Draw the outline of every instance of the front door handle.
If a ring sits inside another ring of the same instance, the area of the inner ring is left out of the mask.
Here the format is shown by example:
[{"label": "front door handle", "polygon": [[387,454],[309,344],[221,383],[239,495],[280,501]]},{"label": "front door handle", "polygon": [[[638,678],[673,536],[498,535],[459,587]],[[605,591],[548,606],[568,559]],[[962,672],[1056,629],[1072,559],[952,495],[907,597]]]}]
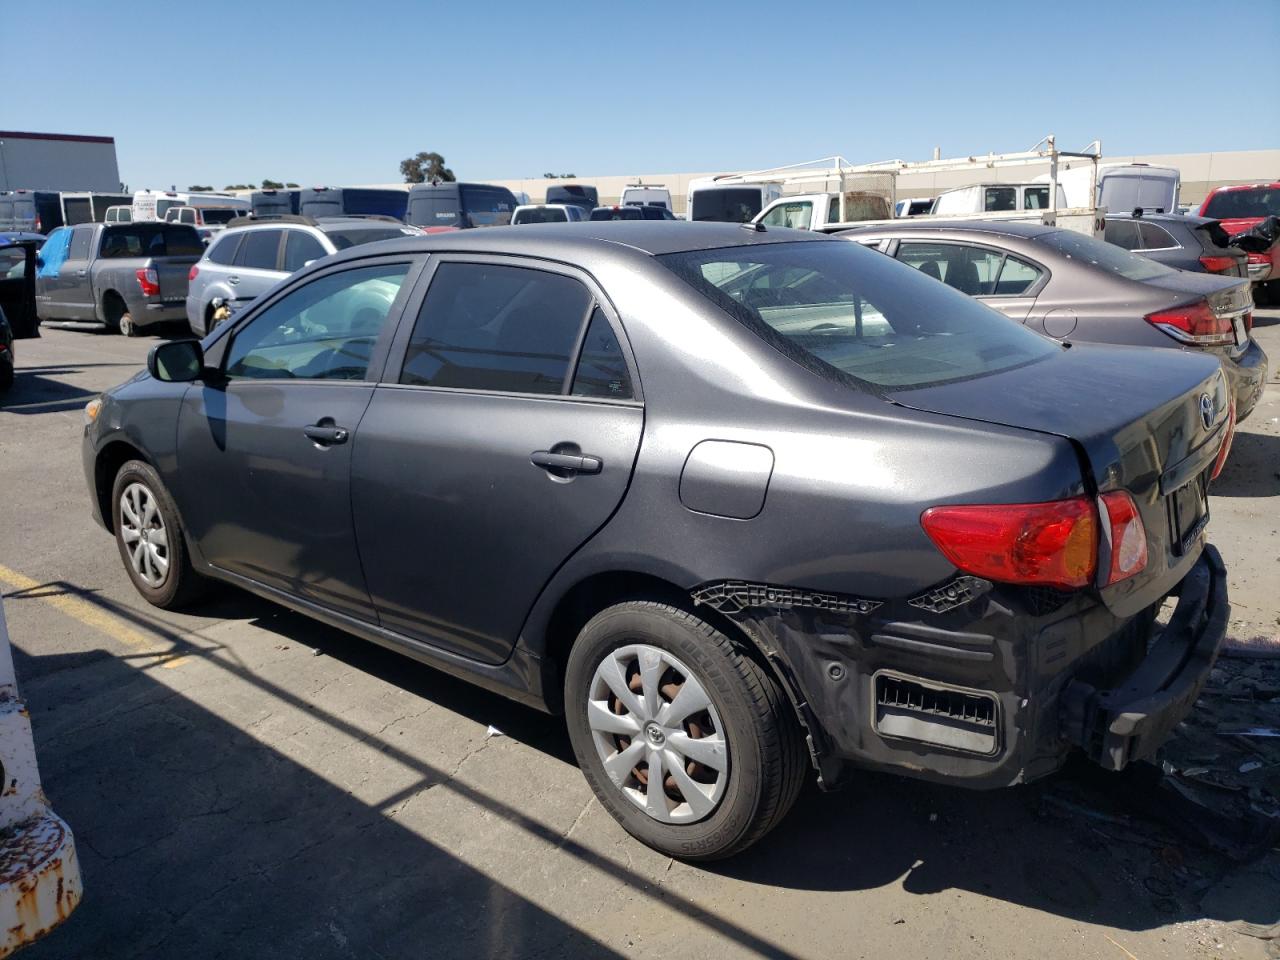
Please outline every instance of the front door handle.
[{"label": "front door handle", "polygon": [[77,277],[87,277],[87,270],[77,270]]},{"label": "front door handle", "polygon": [[530,459],[533,464],[553,472],[558,471],[569,473],[596,474],[600,473],[602,469],[602,460],[598,457],[584,454],[576,455],[540,450],[532,453]]},{"label": "front door handle", "polygon": [[306,436],[318,445],[326,446],[344,443],[348,440],[349,434],[347,429],[334,425],[331,419],[304,427],[303,431]]},{"label": "front door handle", "polygon": [[231,276],[227,278],[229,284],[235,285],[240,282],[240,278],[237,276]]}]

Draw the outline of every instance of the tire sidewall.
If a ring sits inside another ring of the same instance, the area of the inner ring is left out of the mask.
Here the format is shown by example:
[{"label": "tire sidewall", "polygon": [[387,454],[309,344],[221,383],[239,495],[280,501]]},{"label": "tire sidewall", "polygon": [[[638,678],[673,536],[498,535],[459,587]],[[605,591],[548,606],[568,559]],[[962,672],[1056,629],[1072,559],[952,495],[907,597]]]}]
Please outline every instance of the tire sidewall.
[{"label": "tire sidewall", "polygon": [[[603,805],[634,837],[670,855],[686,859],[713,858],[733,849],[754,822],[765,791],[760,779],[765,765],[762,748],[745,685],[729,658],[682,622],[663,615],[660,607],[647,609],[627,603],[600,613],[585,626],[571,655],[565,679],[565,709],[571,740],[580,768]],[[674,655],[693,671],[716,707],[729,747],[730,766],[724,798],[710,816],[693,824],[666,824],[655,821],[629,800],[609,778],[598,755],[587,720],[586,705],[594,670],[609,651],[634,643],[652,644]]]},{"label": "tire sidewall", "polygon": [[[120,556],[126,572],[138,592],[151,604],[163,607],[173,603],[181,588],[186,558],[183,532],[174,504],[156,471],[149,464],[130,460],[120,469],[113,483],[111,505],[112,527]],[[122,538],[121,510],[120,501],[124,489],[132,483],[140,483],[146,487],[157,504],[169,539],[169,568],[167,577],[161,586],[154,588],[141,579],[133,569],[129,552]]]}]

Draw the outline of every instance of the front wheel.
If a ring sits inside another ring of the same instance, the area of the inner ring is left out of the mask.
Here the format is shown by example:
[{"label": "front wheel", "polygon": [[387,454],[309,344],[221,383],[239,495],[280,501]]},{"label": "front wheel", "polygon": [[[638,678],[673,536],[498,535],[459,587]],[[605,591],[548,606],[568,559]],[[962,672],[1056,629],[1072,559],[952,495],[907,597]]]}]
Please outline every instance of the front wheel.
[{"label": "front wheel", "polygon": [[130,460],[122,466],[116,477],[112,493],[112,521],[121,558],[136,589],[151,604],[166,609],[174,609],[186,605],[203,591],[205,583],[192,567],[176,508],[160,477],[150,465],[138,460]]},{"label": "front wheel", "polygon": [[631,835],[665,854],[688,860],[709,860],[731,856],[756,842],[783,818],[799,794],[807,764],[801,733],[793,710],[774,678],[729,637],[693,613],[662,603],[633,600],[604,610],[584,627],[570,655],[565,678],[566,719],[578,763],[600,802]]}]

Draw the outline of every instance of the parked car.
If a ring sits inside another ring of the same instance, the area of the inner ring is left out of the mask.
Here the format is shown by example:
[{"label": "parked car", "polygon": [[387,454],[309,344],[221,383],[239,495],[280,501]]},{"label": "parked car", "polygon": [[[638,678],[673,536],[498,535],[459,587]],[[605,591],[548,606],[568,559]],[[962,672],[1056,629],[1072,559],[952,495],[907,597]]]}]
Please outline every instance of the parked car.
[{"label": "parked car", "polygon": [[781,196],[781,185],[777,183],[745,183],[729,184],[719,183],[718,178],[712,177],[691,181],[688,188],[688,220],[693,221],[703,221],[745,223],[752,221],[764,207]]},{"label": "parked car", "polygon": [[486,184],[449,182],[445,183],[415,185],[409,190],[406,219],[409,224],[420,227],[428,233],[445,232],[452,230],[509,225],[515,208],[520,205],[512,192],[504,187]]},{"label": "parked car", "polygon": [[132,204],[128,205],[114,205],[107,208],[104,214],[103,222],[110,223],[129,223],[133,221]]},{"label": "parked car", "polygon": [[41,247],[36,280],[37,311],[42,319],[98,322],[127,336],[135,336],[148,326],[183,318],[189,270],[205,249],[196,230],[188,225],[150,221],[124,224],[84,224],[57,229]]},{"label": "parked car", "polygon": [[598,207],[591,211],[589,220],[594,221],[628,221],[643,220],[660,221],[664,220],[673,221],[677,219],[669,209],[655,205],[642,205],[620,206],[619,205]]},{"label": "parked car", "polygon": [[251,211],[252,216],[261,217],[271,215],[300,215],[300,198],[301,190],[294,188],[283,189],[268,189],[253,191],[250,197]]},{"label": "parked car", "polygon": [[512,214],[511,225],[524,225],[536,223],[556,223],[579,222],[587,220],[590,212],[575,204],[531,204],[518,206]]},{"label": "parked car", "polygon": [[1229,245],[1230,237],[1217,221],[1209,218],[1171,214],[1157,214],[1107,213],[1104,237],[1106,241],[1174,268],[1234,277],[1247,277],[1247,258],[1244,252]]},{"label": "parked car", "polygon": [[245,214],[252,212],[251,200],[242,197],[234,196],[229,193],[162,191],[143,190],[133,193],[133,221],[165,220],[166,213],[172,207],[182,206],[223,208],[232,207]]},{"label": "parked car", "polygon": [[214,328],[216,303],[225,303],[232,315],[288,276],[312,262],[349,247],[420,233],[417,229],[386,220],[353,217],[331,218],[280,216],[257,219],[242,218],[233,222],[214,239],[199,261],[191,266],[185,308],[188,325],[195,335],[203,336]]},{"label": "parked car", "polygon": [[599,200],[597,188],[593,186],[584,184],[562,184],[548,187],[546,191],[545,204],[571,204],[583,208],[584,214],[589,214],[592,209],[599,205]]},{"label": "parked car", "polygon": [[[1173,213],[1179,211],[1180,172],[1177,168],[1151,165],[1144,163],[1101,164],[1094,170],[1092,163],[1087,162],[1059,171],[1059,184],[1067,202],[1059,206],[1082,207],[1095,206],[1105,208],[1110,214],[1131,213],[1137,208],[1149,213]],[[1036,181],[1047,185],[1050,176],[1044,173]]]},{"label": "parked car", "polygon": [[1266,379],[1267,357],[1251,335],[1253,304],[1247,280],[1180,271],[1073,231],[1028,223],[971,221],[933,224],[917,220],[898,225],[866,227],[839,235],[863,243],[874,243],[885,253],[962,292],[975,297],[1039,333],[1066,341],[1124,344],[1210,354],[1221,361],[1232,388],[1236,420],[1246,419],[1260,398]]},{"label": "parked car", "polygon": [[[116,538],[123,567],[142,597],[165,609],[193,600],[207,578],[222,579],[546,711],[564,711],[576,758],[602,805],[635,837],[672,856],[695,860],[727,856],[752,844],[786,815],[812,763],[828,789],[862,767],[987,789],[1043,777],[1062,765],[1074,744],[1109,770],[1151,754],[1195,703],[1223,638],[1229,610],[1222,559],[1205,541],[1207,484],[1222,464],[1231,434],[1229,391],[1216,358],[1202,354],[1054,343],[884,255],[827,237],[723,225],[639,223],[538,226],[396,241],[337,254],[296,274],[204,340],[169,341],[151,350],[147,371],[88,404],[82,454],[93,512]],[[1148,656],[1156,613],[1172,593],[1179,605]]]},{"label": "parked car", "polygon": [[0,230],[24,232],[48,233],[63,224],[63,218],[60,194],[55,191],[18,190],[0,191]]},{"label": "parked car", "polygon": [[8,957],[23,946],[48,935],[76,909],[84,891],[74,837],[68,824],[55,813],[41,785],[31,726],[31,711],[19,692],[3,605],[0,599],[0,766],[3,770],[4,788],[0,795],[0,835],[3,839],[3,872],[0,877],[0,956]]},{"label": "parked car", "polygon": [[[0,233],[0,312],[6,316],[11,335],[18,339],[39,337],[35,295],[37,251],[46,238],[38,234],[26,233]],[[12,346],[8,354],[12,362]]]},{"label": "parked car", "polygon": [[[1269,216],[1280,216],[1280,181],[1219,187],[1209,192],[1198,211],[1201,216],[1217,218],[1229,235],[1234,236],[1251,230]],[[1247,252],[1249,276],[1256,284],[1268,283],[1264,293],[1274,300],[1280,291],[1280,252],[1274,247],[1264,251]]]},{"label": "parked car", "polygon": [[245,216],[245,209],[236,207],[207,207],[173,206],[166,211],[163,220],[170,223],[183,223],[199,227],[223,227],[236,218]]},{"label": "parked car", "polygon": [[662,185],[651,185],[633,184],[625,187],[619,203],[624,206],[644,206],[651,205],[661,207],[668,210],[672,210],[671,192]]},{"label": "parked car", "polygon": [[298,214],[311,217],[378,216],[389,217],[403,222],[405,218],[408,193],[406,189],[390,188],[340,188],[318,187],[311,189],[304,189],[300,192]]}]

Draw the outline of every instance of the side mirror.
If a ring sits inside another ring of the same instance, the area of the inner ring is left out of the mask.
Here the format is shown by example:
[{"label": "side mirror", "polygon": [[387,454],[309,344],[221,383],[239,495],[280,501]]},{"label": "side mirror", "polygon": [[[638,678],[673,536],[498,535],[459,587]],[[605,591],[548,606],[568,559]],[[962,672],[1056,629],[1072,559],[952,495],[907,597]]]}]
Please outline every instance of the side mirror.
[{"label": "side mirror", "polygon": [[194,339],[182,339],[159,344],[152,348],[147,357],[147,370],[152,377],[163,382],[190,382],[199,379],[204,371],[204,356],[202,347],[199,341]]}]

